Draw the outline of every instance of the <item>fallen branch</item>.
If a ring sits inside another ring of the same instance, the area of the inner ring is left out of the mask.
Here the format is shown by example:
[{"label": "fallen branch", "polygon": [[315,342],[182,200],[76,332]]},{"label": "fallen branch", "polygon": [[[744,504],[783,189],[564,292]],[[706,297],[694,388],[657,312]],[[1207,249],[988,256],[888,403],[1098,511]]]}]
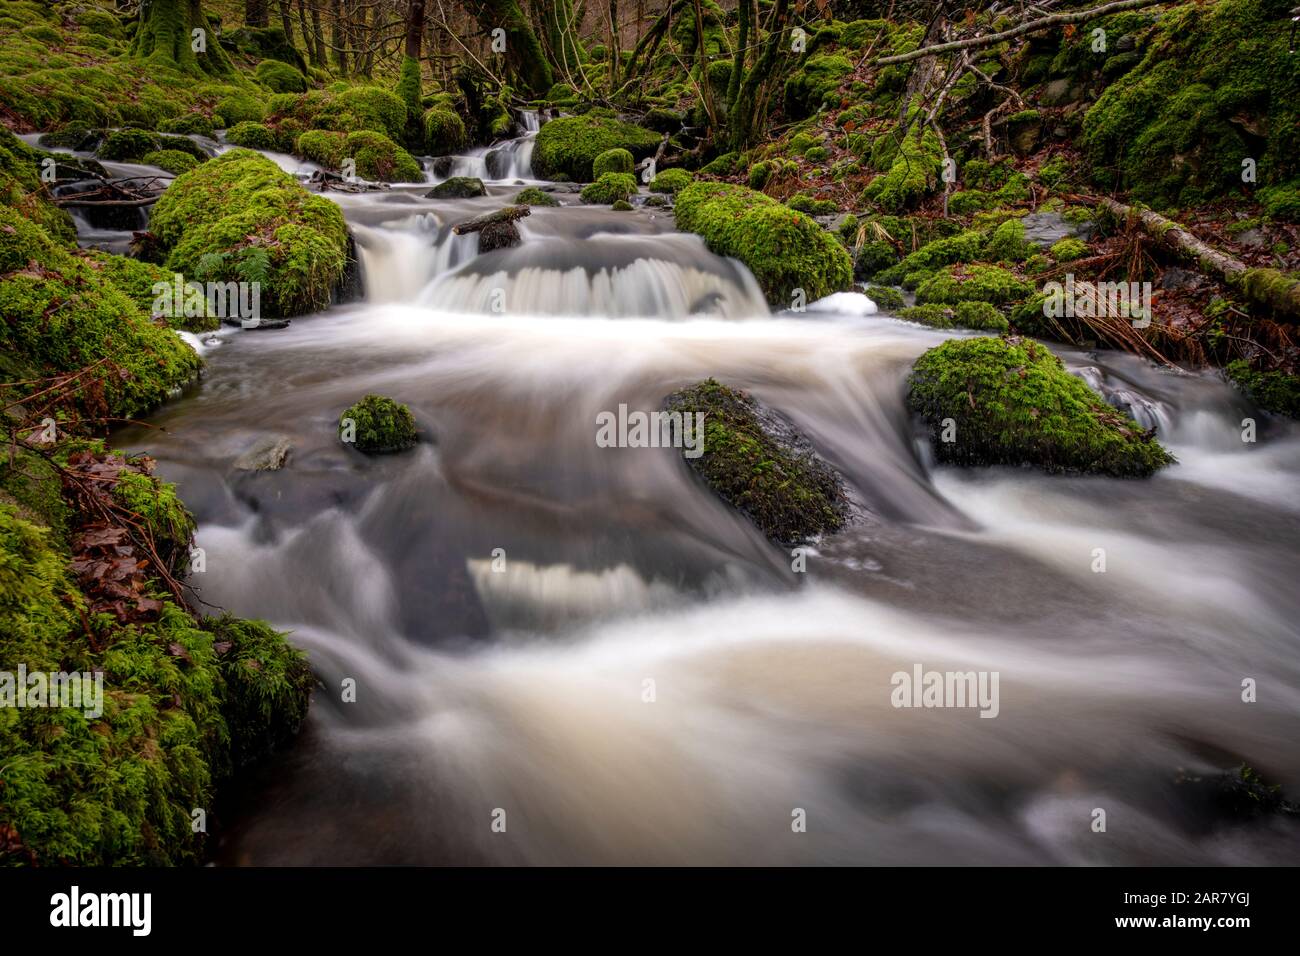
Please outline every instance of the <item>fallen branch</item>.
[{"label": "fallen branch", "polygon": [[1295,321],[1300,318],[1300,278],[1266,267],[1251,267],[1237,259],[1206,244],[1181,225],[1150,210],[1122,204],[1108,198],[1102,198],[1097,201],[1101,207],[1119,218],[1138,223],[1146,233],[1172,251],[1195,262],[1201,270],[1220,279],[1251,302]]},{"label": "fallen branch", "polygon": [[1057,25],[1081,22],[1110,13],[1150,6],[1165,0],[1117,0],[1086,10],[1052,15],[1024,23],[1002,32],[941,43],[906,53],[877,59],[872,62],[872,66],[879,66],[903,63],[946,52],[990,46],[1028,33],[1041,31]]},{"label": "fallen branch", "polygon": [[512,223],[531,214],[531,208],[526,205],[515,205],[502,208],[490,213],[465,221],[453,227],[453,234],[462,235],[479,231],[491,225],[507,223]]}]

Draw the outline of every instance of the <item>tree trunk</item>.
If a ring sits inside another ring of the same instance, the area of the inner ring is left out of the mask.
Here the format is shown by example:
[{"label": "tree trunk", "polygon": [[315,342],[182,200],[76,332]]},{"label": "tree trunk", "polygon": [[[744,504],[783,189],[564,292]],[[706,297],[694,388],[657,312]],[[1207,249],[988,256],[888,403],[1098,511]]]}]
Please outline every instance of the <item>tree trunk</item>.
[{"label": "tree trunk", "polygon": [[331,11],[333,18],[331,29],[331,44],[333,48],[336,66],[340,75],[346,76],[348,71],[348,60],[342,18],[341,0],[331,0]]},{"label": "tree trunk", "polygon": [[405,55],[419,62],[422,54],[422,43],[425,20],[425,0],[409,0],[406,26],[405,47]]},{"label": "tree trunk", "polygon": [[741,151],[750,145],[756,127],[760,127],[762,118],[758,116],[758,93],[760,85],[773,71],[778,53],[782,46],[787,24],[790,0],[776,0],[769,21],[771,31],[768,36],[763,51],[740,85],[736,99],[729,105],[728,124],[732,150]]},{"label": "tree trunk", "polygon": [[278,7],[280,15],[281,23],[287,42],[293,44],[293,30],[291,14],[291,0],[278,0]]},{"label": "tree trunk", "polygon": [[509,69],[525,92],[538,96],[545,94],[554,82],[552,68],[545,55],[542,45],[516,0],[485,0],[474,7],[474,15],[481,29],[489,33],[498,27],[504,30],[506,41],[505,55]]},{"label": "tree trunk", "polygon": [[316,66],[323,69],[327,66],[328,61],[321,20],[320,7],[322,0],[312,0],[311,7],[311,21],[312,25],[311,44],[313,51],[313,61]]},{"label": "tree trunk", "polygon": [[131,47],[132,57],[188,73],[228,77],[236,73],[202,10],[202,0],[142,0],[139,25]]},{"label": "tree trunk", "polygon": [[1253,268],[1197,239],[1192,233],[1176,223],[1150,210],[1124,205],[1108,198],[1101,198],[1099,205],[1121,219],[1136,221],[1146,232],[1173,252],[1195,263],[1203,272],[1217,277],[1252,303],[1293,321],[1300,319],[1300,280],[1270,268]]},{"label": "tree trunk", "polygon": [[268,0],[245,0],[245,22],[248,26],[259,27],[265,27],[269,25],[269,17]]}]

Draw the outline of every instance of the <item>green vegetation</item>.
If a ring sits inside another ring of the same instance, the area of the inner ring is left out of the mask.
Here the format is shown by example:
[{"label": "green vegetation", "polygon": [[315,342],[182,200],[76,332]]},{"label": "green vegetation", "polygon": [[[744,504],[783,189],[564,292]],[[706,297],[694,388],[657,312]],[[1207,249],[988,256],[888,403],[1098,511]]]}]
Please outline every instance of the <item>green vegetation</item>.
[{"label": "green vegetation", "polygon": [[406,450],[417,443],[416,422],[408,407],[384,396],[367,394],[357,403],[346,409],[339,418],[340,440],[354,445],[360,451],[371,454],[388,453]]},{"label": "green vegetation", "polygon": [[300,71],[289,64],[272,59],[267,59],[258,64],[255,71],[256,80],[275,93],[304,93],[307,89],[307,80]]},{"label": "green vegetation", "polygon": [[595,181],[582,189],[581,197],[585,203],[596,204],[611,204],[620,200],[625,202],[638,191],[636,177],[630,173],[618,172],[605,172]]},{"label": "green vegetation", "polygon": [[293,144],[286,144],[279,133],[263,124],[254,122],[242,122],[227,130],[226,139],[234,145],[250,149],[284,151]]},{"label": "green vegetation", "polygon": [[450,178],[432,188],[427,194],[427,198],[472,198],[486,195],[486,189],[482,181],[475,177],[465,177],[461,176]]},{"label": "green vegetation", "polygon": [[423,182],[425,178],[422,167],[413,157],[384,134],[370,130],[364,130],[348,133],[312,130],[297,137],[296,153],[331,170],[339,171],[348,158],[355,162],[355,174],[362,179],[383,182]]},{"label": "green vegetation", "polygon": [[992,265],[954,265],[941,269],[919,284],[917,291],[917,304],[939,303],[952,304],[968,301],[979,301],[997,304],[1004,304],[1024,298],[1034,291],[1033,283],[1019,278],[1007,270]]},{"label": "green vegetation", "polygon": [[538,176],[551,179],[562,173],[575,182],[590,182],[595,179],[594,166],[596,158],[609,150],[624,149],[637,161],[652,154],[660,142],[660,136],[652,131],[608,117],[588,115],[559,118],[544,124],[537,136],[532,158],[533,168]]},{"label": "green vegetation", "polygon": [[673,393],[665,399],[665,410],[685,416],[703,412],[703,453],[698,457],[685,459],[718,495],[747,516],[769,539],[787,546],[838,530],[849,516],[849,505],[839,477],[800,437],[773,432],[770,419],[748,394],[710,379]]},{"label": "green vegetation", "polygon": [[1223,371],[1226,377],[1250,397],[1261,408],[1300,420],[1300,377],[1277,370],[1267,371],[1254,370],[1245,360],[1237,360],[1228,364]]},{"label": "green vegetation", "polygon": [[460,116],[452,110],[444,107],[435,107],[428,110],[424,116],[425,148],[429,155],[438,156],[454,154],[465,147],[468,142],[466,127]]},{"label": "green vegetation", "polygon": [[295,179],[260,154],[237,148],[177,178],[154,206],[151,228],[166,256],[163,266],[198,282],[256,281],[262,283],[261,307],[268,316],[291,316],[325,309],[343,278],[348,256],[348,234],[338,205],[307,192]]},{"label": "green vegetation", "polygon": [[[1109,406],[1080,379],[1068,373],[1055,355],[1033,340],[1014,338],[952,339],[926,352],[915,364],[908,385],[908,404],[929,425],[935,454],[941,462],[962,466],[1032,465],[1049,472],[1075,472],[1105,474],[1117,477],[1146,477],[1173,460],[1163,447],[1126,415]],[[954,429],[944,441],[948,420]]]},{"label": "green vegetation", "polygon": [[802,289],[808,302],[851,286],[853,266],[842,244],[807,216],[753,190],[733,185],[699,181],[681,190],[676,197],[677,227],[700,234],[713,252],[737,258],[747,265],[770,301],[786,304],[792,301],[796,289]]},{"label": "green vegetation", "polygon": [[145,165],[155,166],[178,175],[196,167],[199,163],[194,157],[187,153],[175,150],[160,150],[144,154],[139,161]]},{"label": "green vegetation", "polygon": [[533,206],[555,207],[560,205],[559,201],[550,194],[537,187],[528,187],[517,194],[513,200],[514,204]]},{"label": "green vegetation", "polygon": [[600,153],[593,161],[592,169],[594,178],[598,180],[607,172],[632,174],[634,170],[635,161],[631,153],[625,149],[615,148]]},{"label": "green vegetation", "polygon": [[899,318],[937,328],[966,328],[984,331],[1003,332],[1009,328],[1006,317],[995,307],[986,302],[968,301],[951,306],[935,304],[920,305],[902,309]]}]

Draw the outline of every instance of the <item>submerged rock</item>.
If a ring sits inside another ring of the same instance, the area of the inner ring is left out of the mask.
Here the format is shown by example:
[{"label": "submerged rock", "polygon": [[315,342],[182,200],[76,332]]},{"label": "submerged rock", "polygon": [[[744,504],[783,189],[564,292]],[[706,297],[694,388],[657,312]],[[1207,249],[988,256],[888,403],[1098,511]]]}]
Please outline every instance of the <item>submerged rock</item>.
[{"label": "submerged rock", "polygon": [[930,427],[933,449],[940,462],[964,466],[1032,465],[1049,472],[1097,473],[1120,477],[1146,477],[1175,459],[1130,417],[1111,407],[1081,380],[1065,370],[1059,358],[1031,339],[1007,337],[950,340],[924,353],[915,364],[908,382],[908,404]]},{"label": "submerged rock", "polygon": [[670,394],[663,403],[669,413],[703,413],[702,454],[685,460],[721,498],[745,514],[770,540],[789,546],[839,529],[849,517],[850,504],[840,475],[815,452],[809,440],[783,415],[758,403],[747,393],[710,379]]},{"label": "submerged rock", "polygon": [[416,444],[417,436],[414,418],[408,407],[385,396],[367,394],[361,401],[351,406],[342,413],[339,422],[340,440],[348,444],[354,444],[358,450],[370,454],[390,453],[408,449]]},{"label": "submerged rock", "polygon": [[450,178],[434,187],[425,194],[425,198],[437,199],[450,198],[473,198],[486,196],[486,189],[482,180],[475,177],[458,176]]},{"label": "submerged rock", "polygon": [[284,467],[292,448],[291,440],[282,436],[272,436],[261,439],[251,448],[235,460],[233,466],[236,470],[247,471],[277,471]]}]

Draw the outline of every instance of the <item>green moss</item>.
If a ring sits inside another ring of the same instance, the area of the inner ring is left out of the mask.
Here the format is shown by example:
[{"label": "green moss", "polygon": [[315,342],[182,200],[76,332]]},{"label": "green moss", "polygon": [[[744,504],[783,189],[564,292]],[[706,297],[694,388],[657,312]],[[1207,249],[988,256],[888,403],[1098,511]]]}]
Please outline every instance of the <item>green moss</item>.
[{"label": "green moss", "polygon": [[144,155],[159,149],[160,144],[158,135],[139,129],[122,129],[110,133],[96,154],[100,159],[112,161],[140,161]]},{"label": "green moss", "polygon": [[664,407],[669,413],[704,414],[703,454],[686,460],[718,495],[747,516],[770,540],[789,545],[840,529],[850,510],[839,478],[808,446],[777,440],[764,422],[771,423],[749,395],[710,379],[667,396]]},{"label": "green moss", "polygon": [[[1173,461],[1171,456],[1129,417],[1109,406],[1080,379],[1068,373],[1056,356],[1035,341],[1012,338],[952,339],[923,354],[916,362],[908,382],[908,404],[930,427],[933,448],[939,461],[960,466],[1032,465],[1049,472],[1099,473],[1120,477],[1144,477]],[[956,430],[943,440],[949,419]]]},{"label": "green moss", "polygon": [[[1264,182],[1283,182],[1300,173],[1300,78],[1284,27],[1291,5],[1287,0],[1220,0],[1211,4],[1182,4],[1163,15],[1140,64],[1110,85],[1085,116],[1082,142],[1100,186],[1129,189],[1136,198],[1160,206],[1186,206],[1242,189],[1243,158],[1255,159]],[[1267,118],[1259,123],[1245,118]]]},{"label": "green moss", "polygon": [[188,113],[164,120],[158,124],[158,130],[163,133],[182,135],[195,134],[211,137],[214,132],[214,126],[211,119],[199,113]]},{"label": "green moss", "polygon": [[748,177],[748,183],[750,188],[756,190],[762,190],[767,184],[772,176],[773,168],[767,161],[761,161],[754,164],[750,169]]},{"label": "green moss", "polygon": [[714,253],[738,258],[747,265],[771,302],[790,303],[795,289],[803,289],[808,302],[851,286],[853,266],[841,243],[805,215],[753,190],[729,184],[697,182],[681,190],[676,197],[676,216],[678,228],[700,234]]},{"label": "green moss", "polygon": [[226,133],[226,139],[234,145],[250,149],[284,151],[286,146],[278,132],[261,123],[247,122],[242,122],[230,128]]},{"label": "green moss", "polygon": [[1269,371],[1254,370],[1245,360],[1236,360],[1224,367],[1224,374],[1262,408],[1300,420],[1300,377],[1277,370]]},{"label": "green moss", "polygon": [[144,154],[140,159],[141,164],[155,166],[177,175],[186,172],[198,165],[198,161],[187,153],[175,150],[160,150]]},{"label": "green moss", "polygon": [[365,127],[385,134],[392,140],[400,142],[404,136],[407,118],[407,107],[401,98],[391,91],[375,86],[359,86],[347,88],[337,95],[338,106],[345,110],[350,111],[358,117],[378,121],[378,125]]},{"label": "green moss", "polygon": [[737,153],[729,152],[720,155],[701,167],[700,172],[708,175],[725,176],[734,173],[739,158]]},{"label": "green moss", "polygon": [[454,110],[444,107],[435,107],[425,112],[424,119],[425,147],[429,154],[435,156],[452,155],[465,147],[468,142],[466,127],[461,117]]},{"label": "green moss", "polygon": [[1300,223],[1300,180],[1294,180],[1287,183],[1261,189],[1259,193],[1259,200],[1264,207],[1265,214],[1270,218]]},{"label": "green moss", "polygon": [[351,406],[342,413],[339,424],[341,440],[352,443],[360,451],[373,454],[400,451],[414,446],[417,441],[415,420],[408,407],[384,396],[367,394],[361,401]]},{"label": "green moss", "polygon": [[617,211],[621,212],[632,211],[634,208],[632,204],[625,200],[616,200],[611,206],[612,211]]},{"label": "green moss", "polygon": [[7,207],[0,207],[0,313],[6,320],[0,324],[0,351],[21,357],[43,375],[72,372],[98,362],[97,371],[86,376],[71,398],[80,408],[95,413],[129,418],[159,404],[174,390],[191,379],[202,363],[195,353],[169,330],[153,325],[132,300],[93,264],[52,239],[46,231]]},{"label": "green moss", "polygon": [[594,178],[594,161],[600,154],[613,149],[625,149],[637,160],[650,156],[659,145],[660,136],[652,131],[608,117],[585,115],[552,120],[543,125],[536,138],[532,160],[535,173],[542,178],[552,178],[560,172],[579,182],[591,182]]},{"label": "green moss", "polygon": [[241,92],[224,97],[214,105],[214,114],[222,118],[227,127],[243,122],[261,122],[265,117],[265,110],[262,100],[252,95]]},{"label": "green moss", "polygon": [[1024,298],[1033,293],[1033,283],[1019,278],[1006,270],[992,265],[946,266],[920,284],[917,290],[917,304],[939,303],[950,304],[966,301],[981,301],[996,304],[1004,304]]},{"label": "green moss", "polygon": [[292,65],[272,59],[267,59],[258,64],[255,71],[256,80],[275,93],[302,93],[307,91],[307,82],[302,73]]},{"label": "green moss", "polygon": [[937,328],[966,328],[984,331],[1004,332],[1009,328],[1006,318],[996,307],[984,302],[962,302],[950,307],[936,304],[921,305],[902,310],[898,315],[904,319]]},{"label": "green moss", "polygon": [[347,262],[348,234],[338,205],[307,192],[295,179],[263,156],[237,148],[176,179],[155,205],[150,225],[167,257],[164,266],[192,281],[257,281],[261,283],[261,308],[267,316],[291,316],[324,309],[342,280]]},{"label": "green moss", "polygon": [[1018,219],[1008,219],[995,228],[989,237],[982,253],[983,258],[992,262],[1020,262],[1034,251],[1034,246],[1026,240],[1023,223]]},{"label": "green moss", "polygon": [[786,200],[786,205],[791,208],[807,214],[813,216],[834,214],[837,210],[837,205],[834,201],[827,199],[817,199],[806,193],[799,193]]},{"label": "green moss", "polygon": [[787,79],[784,91],[784,113],[792,120],[804,119],[824,107],[838,107],[840,100],[838,89],[842,80],[852,72],[853,63],[840,53],[810,57],[796,72]]},{"label": "green moss", "polygon": [[686,170],[679,168],[670,168],[658,173],[648,186],[651,193],[670,194],[674,195],[694,181],[694,177]]},{"label": "green moss", "polygon": [[638,191],[636,177],[630,173],[616,172],[605,172],[596,181],[583,188],[581,196],[585,203],[596,204],[611,204],[620,200],[625,201]]},{"label": "green moss", "polygon": [[900,284],[905,276],[919,272],[932,272],[943,266],[976,260],[981,257],[986,243],[986,235],[976,230],[969,230],[956,235],[933,240],[905,257],[901,261],[876,275],[878,281],[888,284]]},{"label": "green moss", "polygon": [[902,309],[905,304],[904,296],[897,290],[886,286],[872,285],[867,288],[866,295],[881,309],[887,311],[896,311]]},{"label": "green moss", "polygon": [[606,173],[610,172],[631,174],[634,170],[635,161],[631,153],[621,148],[603,151],[594,159],[592,168],[594,177],[598,180]]},{"label": "green moss", "polygon": [[408,152],[384,134],[372,131],[357,131],[346,135],[344,147],[345,153],[355,159],[357,175],[368,180],[386,182],[425,182],[425,176],[422,167]]},{"label": "green moss", "polygon": [[931,130],[914,127],[899,146],[887,173],[875,178],[864,191],[863,198],[892,212],[911,206],[938,187],[942,165],[942,149],[937,138]]},{"label": "green moss", "polygon": [[1089,249],[1086,243],[1079,239],[1071,237],[1066,237],[1053,244],[1049,251],[1053,258],[1058,262],[1064,262],[1075,261],[1088,255]]},{"label": "green moss", "polygon": [[521,205],[551,207],[555,207],[561,204],[550,194],[537,187],[528,187],[517,194],[513,199],[513,203]]}]

